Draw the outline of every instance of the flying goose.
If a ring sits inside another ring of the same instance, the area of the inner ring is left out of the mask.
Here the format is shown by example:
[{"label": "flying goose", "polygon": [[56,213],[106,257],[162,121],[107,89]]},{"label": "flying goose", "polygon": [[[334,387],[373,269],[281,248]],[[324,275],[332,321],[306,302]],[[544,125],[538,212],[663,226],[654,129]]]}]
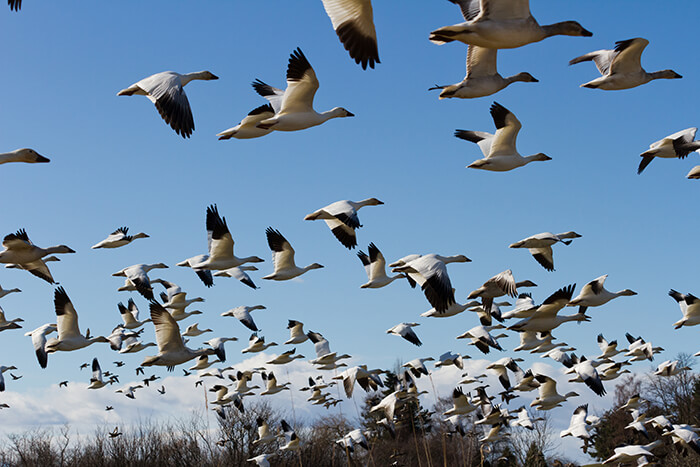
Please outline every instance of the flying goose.
[{"label": "flying goose", "polygon": [[165,366],[171,372],[175,366],[203,355],[211,355],[215,353],[214,349],[208,348],[193,350],[185,346],[183,342],[179,327],[176,321],[163,306],[152,300],[150,306],[151,318],[155,326],[157,346],[158,344],[158,355],[146,357],[140,366]]},{"label": "flying goose", "polygon": [[208,329],[199,329],[198,327],[198,323],[194,323],[186,328],[186,331],[181,335],[184,337],[196,337],[205,333],[209,332],[213,332],[213,330],[206,328]]},{"label": "flying goose", "polygon": [[[700,150],[700,141],[694,141],[697,130],[696,126],[679,131],[651,144],[650,149],[640,154],[641,159],[637,172],[639,175],[656,157],[665,158],[674,158],[683,159],[688,156],[691,152]],[[692,178],[689,173],[687,178]]]},{"label": "flying goose", "polygon": [[14,233],[6,235],[3,239],[2,245],[5,249],[0,252],[0,263],[9,264],[13,264],[21,266],[27,266],[51,254],[56,254],[75,253],[75,251],[64,245],[54,246],[46,248],[37,247],[30,241],[26,232],[23,228]]},{"label": "flying goose", "polygon": [[209,346],[214,350],[214,354],[218,357],[221,362],[225,362],[226,358],[224,343],[230,341],[235,341],[239,340],[235,337],[216,337],[204,342],[204,344]]},{"label": "flying goose", "polygon": [[[202,254],[183,260],[175,265],[182,267],[187,267],[191,268],[195,264],[199,264],[207,260],[210,255]],[[195,270],[195,273],[206,287],[211,287],[214,285],[213,280],[212,271],[203,269],[201,270]]]},{"label": "flying goose", "polygon": [[262,377],[263,381],[266,381],[266,389],[259,394],[262,395],[271,395],[276,394],[284,390],[291,390],[288,386],[292,383],[288,382],[278,386],[277,380],[272,371],[268,373],[263,372]]},{"label": "flying goose", "polygon": [[[464,311],[473,307],[480,306],[480,302],[476,300],[472,300],[464,304],[452,303],[446,310],[442,312],[438,312],[434,307],[419,316],[428,317],[444,318],[454,316]],[[455,290],[456,289],[452,289],[454,295]]]},{"label": "flying goose", "polygon": [[282,436],[286,439],[287,443],[279,448],[282,451],[293,451],[301,449],[300,441],[293,429],[289,426],[287,422],[283,419],[281,422],[283,432]]},{"label": "flying goose", "polygon": [[133,285],[140,294],[149,300],[153,300],[153,290],[147,273],[153,269],[168,268],[168,266],[162,263],[156,263],[154,264],[138,264],[127,267],[111,275],[115,277],[126,277],[129,282]]},{"label": "flying goose", "polygon": [[388,421],[393,421],[394,415],[396,408],[402,405],[407,394],[403,389],[399,389],[384,397],[379,403],[370,408],[370,413],[381,411],[383,411]]},{"label": "flying goose", "polygon": [[579,295],[570,301],[567,306],[578,306],[581,314],[585,313],[588,307],[595,307],[603,305],[615,298],[623,296],[633,296],[638,294],[630,289],[625,289],[614,293],[609,291],[604,288],[604,283],[608,275],[606,274],[584,285]]},{"label": "flying goose", "polygon": [[463,360],[466,358],[471,358],[468,356],[463,356],[460,354],[449,351],[444,353],[440,356],[435,364],[436,369],[437,368],[452,365],[454,365],[461,370],[463,369]]},{"label": "flying goose", "polygon": [[17,293],[21,292],[21,290],[17,288],[9,289],[3,289],[1,285],[0,288],[0,298],[2,298],[12,293]]},{"label": "flying goose", "polygon": [[237,318],[243,325],[254,332],[258,332],[259,330],[256,325],[250,313],[251,312],[258,309],[262,310],[267,308],[262,305],[256,305],[254,306],[239,306],[235,308],[228,310],[220,315],[224,317],[228,317],[228,316]]},{"label": "flying goose", "polygon": [[301,359],[306,357],[300,354],[294,355],[296,351],[296,347],[279,355],[273,359],[266,362],[266,364],[281,365],[287,364],[291,362],[296,359]]},{"label": "flying goose", "polygon": [[382,388],[384,385],[378,375],[382,370],[368,370],[366,365],[350,367],[332,379],[343,380],[343,387],[347,398],[352,398],[354,390],[355,383],[358,383],[366,392],[375,391],[381,386]]},{"label": "flying goose", "polygon": [[336,352],[331,352],[329,342],[324,336],[317,332],[309,331],[306,336],[314,343],[314,347],[317,358],[309,362],[313,364],[320,365],[333,364],[337,362],[338,360],[351,357],[348,355],[344,355],[338,356]]},{"label": "flying goose", "polygon": [[365,70],[368,66],[373,69],[376,63],[380,63],[378,52],[376,32],[373,20],[373,14],[371,0],[323,0],[323,4],[327,14],[331,20],[334,29],[344,47],[348,52],[351,58]]},{"label": "flying goose", "polygon": [[183,312],[191,304],[205,301],[205,299],[201,297],[197,297],[192,299],[186,299],[187,292],[179,291],[176,293],[161,293],[161,298],[163,301],[163,306],[173,314]]},{"label": "flying goose", "polygon": [[504,79],[497,71],[497,49],[493,49],[470,45],[468,49],[466,63],[466,76],[461,82],[452,85],[436,86],[429,88],[429,90],[441,90],[439,99],[454,98],[462,98],[466,99],[482,97],[494,94],[515,82],[540,82],[529,73],[522,72]]},{"label": "flying goose", "polygon": [[504,334],[500,334],[496,336],[491,336],[490,331],[497,329],[503,329],[502,325],[487,326],[479,325],[458,336],[457,339],[469,338],[471,341],[470,345],[475,345],[482,353],[487,354],[490,352],[490,346],[498,350],[503,351],[503,349],[498,342],[497,339],[504,337],[508,337]]},{"label": "flying goose", "polygon": [[270,464],[269,459],[275,455],[275,453],[264,453],[246,460],[248,461],[246,462],[255,462],[258,467],[270,467]]},{"label": "flying goose", "polygon": [[465,415],[477,409],[477,407],[471,404],[467,397],[464,393],[461,387],[457,387],[453,390],[452,397],[453,407],[447,410],[443,415],[447,416],[458,415]]},{"label": "flying goose", "polygon": [[537,407],[538,410],[550,410],[556,407],[558,407],[569,398],[580,396],[575,392],[570,392],[563,396],[556,391],[556,381],[550,377],[540,374],[534,376],[535,378],[541,385],[539,387],[539,396],[529,405],[532,407]]},{"label": "flying goose", "polygon": [[632,373],[626,369],[623,370],[623,366],[631,365],[632,364],[626,361],[622,361],[620,362],[613,362],[601,364],[597,369],[600,377],[601,381],[610,381],[615,379],[621,376],[626,373]]},{"label": "flying goose", "polygon": [[570,321],[589,321],[590,317],[582,313],[578,313],[574,315],[562,316],[558,315],[559,311],[565,307],[571,299],[576,284],[571,284],[558,290],[548,297],[537,309],[533,315],[520,321],[515,324],[508,327],[509,330],[522,331],[526,331],[549,332],[564,323]]},{"label": "flying goose", "polygon": [[351,249],[357,245],[355,230],[361,227],[357,211],[365,206],[373,206],[385,204],[376,198],[369,198],[358,202],[354,202],[349,200],[342,200],[333,203],[305,216],[304,220],[312,221],[319,219],[324,220],[334,235],[346,248]]},{"label": "flying goose", "polygon": [[250,111],[247,116],[243,118],[239,124],[233,127],[223,131],[217,134],[219,140],[227,140],[232,138],[241,139],[250,139],[265,136],[273,131],[269,129],[258,128],[257,125],[262,121],[271,118],[275,115],[276,111],[271,104],[264,104]]},{"label": "flying goose", "polygon": [[29,336],[31,337],[36,356],[41,368],[47,368],[48,356],[45,347],[47,339],[46,336],[51,333],[57,330],[57,324],[45,324],[30,332],[25,333],[25,336]]},{"label": "flying goose", "polygon": [[609,359],[619,354],[625,352],[622,350],[617,350],[617,341],[615,340],[608,342],[601,333],[597,337],[597,341],[602,353],[602,354],[596,358],[599,360]]},{"label": "flying goose", "polygon": [[683,294],[671,289],[669,295],[678,303],[684,318],[674,323],[675,330],[685,326],[694,326],[700,324],[700,299],[691,294]]},{"label": "flying goose", "polygon": [[500,297],[506,295],[513,297],[517,297],[517,287],[534,287],[537,285],[528,280],[516,283],[510,269],[508,269],[491,278],[487,281],[479,288],[473,291],[468,295],[467,299],[481,298],[483,310],[490,310],[494,298]]},{"label": "flying goose", "polygon": [[533,419],[531,419],[526,409],[523,405],[518,411],[514,412],[518,414],[517,419],[511,420],[508,424],[513,427],[519,426],[527,429],[531,431],[535,429],[534,428],[533,421],[541,421],[545,419],[540,417]]},{"label": "flying goose", "polygon": [[[214,273],[214,276],[221,277],[230,277],[234,278],[238,280],[242,283],[253,289],[257,289],[258,288],[246,272],[247,271],[256,271],[259,269],[252,265],[244,265],[235,267],[220,271]],[[197,271],[197,273],[209,273],[211,276],[211,271]]]},{"label": "flying goose", "polygon": [[276,440],[277,436],[270,430],[268,425],[266,421],[261,417],[257,417],[256,421],[258,438],[253,441],[253,445],[264,444]]},{"label": "flying goose", "polygon": [[32,149],[27,148],[24,148],[4,153],[0,153],[0,164],[16,162],[31,163],[47,163],[51,160],[43,156],[42,156]]},{"label": "flying goose", "polygon": [[[548,332],[544,332],[540,333],[535,331],[524,331],[520,333],[520,345],[512,350],[515,351],[530,351],[533,353],[538,353],[545,352],[551,349],[544,350],[540,352],[536,352],[543,344],[551,344],[551,341],[555,338]],[[555,346],[564,346],[567,344],[560,343]]]},{"label": "flying goose", "polygon": [[257,124],[257,128],[270,129],[277,131],[296,131],[319,125],[330,119],[340,117],[354,117],[352,113],[340,107],[321,113],[316,112],[313,108],[313,99],[319,85],[315,72],[301,50],[297,48],[290,56],[287,72],[287,87],[284,93],[279,110],[273,117],[263,120]]},{"label": "flying goose", "polygon": [[122,347],[119,351],[120,354],[133,353],[137,353],[149,347],[156,346],[154,342],[144,343],[136,337],[132,335],[125,338],[122,343]]},{"label": "flying goose", "polygon": [[149,238],[149,235],[142,232],[137,233],[133,235],[129,235],[128,232],[129,228],[124,226],[119,228],[113,232],[104,240],[92,246],[91,249],[108,248],[116,248],[124,246],[132,242],[133,240],[141,238]]},{"label": "flying goose", "polygon": [[622,465],[625,464],[636,463],[641,457],[655,457],[652,451],[663,444],[663,440],[657,440],[646,445],[628,445],[614,448],[614,454],[603,461],[603,465],[612,464]]},{"label": "flying goose", "polygon": [[254,332],[249,339],[249,344],[247,348],[240,351],[243,353],[254,353],[261,352],[270,347],[278,344],[274,342],[269,343],[265,343],[265,338],[257,336]]},{"label": "flying goose", "polygon": [[310,338],[306,335],[303,330],[303,323],[295,320],[288,320],[288,324],[287,328],[290,330],[290,339],[283,343],[286,345],[293,344],[299,344],[304,342]]},{"label": "flying goose", "polygon": [[518,367],[516,361],[524,361],[521,359],[514,359],[510,357],[505,357],[489,364],[486,368],[493,371],[497,374],[499,381],[505,390],[507,391],[511,389],[511,384],[508,376],[507,369],[511,369],[511,371],[516,371]]},{"label": "flying goose", "polygon": [[405,273],[420,286],[430,304],[439,312],[446,312],[450,306],[455,303],[454,292],[447,271],[446,264],[456,262],[471,262],[471,260],[463,255],[449,256],[442,256],[434,254],[429,254],[416,257],[407,261],[400,261],[392,264],[399,264],[391,271]]},{"label": "flying goose", "polygon": [[569,436],[582,439],[584,441],[583,452],[586,453],[588,448],[589,441],[591,437],[588,427],[588,423],[586,419],[588,415],[588,404],[584,404],[575,409],[571,418],[569,426],[567,429],[560,432],[560,437],[563,438]]},{"label": "flying goose", "polygon": [[399,323],[386,331],[386,333],[393,334],[404,338],[404,339],[417,346],[421,346],[423,344],[418,337],[412,329],[412,327],[420,325],[417,323]]},{"label": "flying goose", "polygon": [[92,375],[88,389],[99,389],[103,387],[108,383],[103,382],[103,377],[101,369],[98,361],[96,357],[92,360]]},{"label": "flying goose", "polygon": [[0,332],[7,330],[14,329],[19,329],[22,327],[17,323],[25,321],[21,318],[16,318],[9,321],[7,320],[3,309],[0,306]]},{"label": "flying goose", "polygon": [[643,38],[634,38],[616,42],[614,50],[598,50],[572,59],[568,65],[572,65],[586,61],[593,61],[602,76],[582,85],[587,88],[609,90],[620,90],[632,88],[645,84],[654,79],[675,79],[683,77],[672,70],[666,70],[649,73],[644,70],[641,65],[641,54],[650,41]]},{"label": "flying goose", "polygon": [[141,327],[146,323],[152,320],[149,318],[143,321],[139,321],[139,310],[133,299],[129,299],[125,307],[120,301],[117,305],[122,319],[124,324],[124,328],[129,329],[137,329]]},{"label": "flying goose", "polygon": [[368,277],[368,282],[360,286],[360,288],[379,288],[387,286],[395,280],[407,277],[406,275],[400,274],[393,276],[387,276],[385,268],[386,264],[386,260],[381,252],[374,243],[370,243],[368,249],[369,255],[360,250],[357,255],[364,266]]},{"label": "flying goose", "polygon": [[116,390],[115,393],[121,393],[128,398],[133,399],[135,399],[135,393],[137,389],[143,388],[143,386],[141,385],[127,385],[122,388]]},{"label": "flying goose", "polygon": [[552,246],[558,242],[568,245],[574,240],[568,240],[582,237],[574,231],[561,233],[556,235],[550,232],[545,232],[533,235],[510,245],[509,248],[527,248],[537,262],[541,265],[548,271],[554,271]]},{"label": "flying goose", "polygon": [[688,454],[688,451],[693,450],[696,454],[700,454],[700,438],[697,433],[697,428],[689,425],[672,425],[672,430],[662,434],[662,436],[671,436],[672,442],[684,456]]},{"label": "flying goose", "polygon": [[454,135],[458,138],[478,144],[485,158],[477,160],[468,165],[467,168],[479,169],[498,172],[509,171],[535,161],[547,161],[552,159],[543,153],[539,153],[525,157],[521,156],[516,149],[516,139],[522,125],[513,113],[495,101],[489,109],[497,130],[495,134],[478,131],[456,130]]},{"label": "flying goose", "polygon": [[572,355],[568,365],[564,364],[570,369],[565,373],[575,372],[583,383],[587,386],[597,395],[601,397],[607,393],[604,388],[600,377],[595,367],[600,362],[592,362],[587,360],[585,356],[577,357],[576,355]]},{"label": "flying goose", "polygon": [[0,366],[0,392],[3,392],[5,389],[5,383],[3,373],[9,370],[14,370],[18,369],[14,366],[6,366],[2,365],[4,366]]},{"label": "flying goose", "polygon": [[653,361],[653,355],[664,350],[662,347],[653,347],[651,342],[646,342],[641,336],[635,337],[626,332],[626,337],[629,343],[628,351],[624,356],[634,357],[629,361],[641,361],[646,360]]},{"label": "flying goose", "polygon": [[439,45],[457,40],[466,44],[495,49],[517,48],[552,36],[559,35],[591,37],[592,33],[586,30],[577,21],[568,21],[547,25],[540,25],[531,14],[529,7],[529,0],[506,1],[502,0],[449,0],[459,6],[466,22],[440,28],[431,32],[429,38],[431,42]]},{"label": "flying goose", "polygon": [[218,80],[217,76],[208,71],[204,71],[182,74],[170,71],[153,74],[118,92],[116,96],[144,95],[154,103],[162,118],[178,134],[185,138],[189,138],[195,129],[193,117],[189,102],[183,88],[192,80]]},{"label": "flying goose", "polygon": [[315,269],[323,268],[322,264],[314,263],[302,268],[297,267],[294,261],[294,257],[295,251],[287,240],[278,230],[268,227],[266,233],[268,244],[272,252],[274,271],[273,273],[263,277],[263,279],[280,281],[292,279],[309,271]]},{"label": "flying goose", "polygon": [[679,360],[672,361],[668,360],[659,365],[653,375],[668,377],[675,376],[679,374],[684,371],[690,370],[691,368],[687,366],[679,367]]},{"label": "flying goose", "polygon": [[57,316],[57,324],[58,338],[53,338],[48,340],[44,346],[46,353],[51,353],[59,351],[71,351],[83,348],[98,342],[108,343],[109,341],[104,336],[89,337],[89,329],[84,337],[80,332],[78,324],[78,315],[71,301],[63,287],[58,287],[54,293],[54,302],[55,312]]}]

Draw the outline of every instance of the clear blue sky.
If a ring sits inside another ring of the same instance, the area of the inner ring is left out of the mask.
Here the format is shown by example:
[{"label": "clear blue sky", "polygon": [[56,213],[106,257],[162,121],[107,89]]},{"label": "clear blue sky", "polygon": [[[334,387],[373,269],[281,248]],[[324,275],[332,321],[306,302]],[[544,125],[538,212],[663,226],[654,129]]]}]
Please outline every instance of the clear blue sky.
[{"label": "clear blue sky", "polygon": [[[410,253],[466,254],[473,262],[448,267],[459,301],[493,275],[511,267],[517,280],[530,279],[540,285],[531,291],[538,303],[559,287],[575,282],[579,286],[605,273],[611,290],[630,288],[640,293],[591,310],[592,323],[562,326],[554,335],[589,355],[598,353],[595,337],[600,331],[623,344],[625,332],[639,334],[668,350],[659,360],[697,351],[698,329],[671,329],[681,313],[667,290],[700,293],[695,256],[700,219],[694,214],[699,186],[684,176],[699,160],[695,152],[686,160],[655,160],[642,175],[635,174],[640,154],[652,141],[699,123],[694,97],[700,65],[690,58],[697,40],[696,3],[620,2],[567,2],[532,0],[531,11],[541,24],[573,19],[594,33],[592,38],[556,37],[518,49],[499,51],[499,72],[505,76],[528,70],[540,83],[517,83],[496,95],[480,99],[439,101],[430,85],[456,83],[463,78],[466,46],[456,43],[437,46],[427,40],[430,30],[461,21],[458,9],[448,2],[405,2],[398,12],[392,2],[373,2],[382,64],[365,72],[350,59],[337,38],[320,2],[185,2],[181,1],[57,2],[26,0],[19,14],[0,7],[0,152],[28,146],[53,160],[47,165],[7,164],[0,167],[0,235],[25,227],[36,245],[68,244],[78,252],[50,266],[79,311],[81,329],[106,334],[120,321],[115,304],[130,297],[115,290],[123,281],[109,275],[130,264],[164,262],[172,267],[159,275],[180,284],[191,296],[205,296],[200,324],[247,341],[249,331],[219,314],[237,305],[265,304],[268,309],[254,316],[269,340],[285,341],[287,318],[297,319],[329,338],[333,350],[349,353],[373,367],[391,367],[394,362],[452,351],[481,355],[453,337],[477,324],[472,313],[441,321],[418,317],[430,307],[422,295],[399,282],[381,290],[359,290],[366,278],[359,260],[336,241],[322,222],[304,222],[304,215],[337,200],[377,197],[387,204],[362,210],[358,241],[363,250],[373,241],[390,261]],[[273,133],[261,139],[218,141],[214,134],[235,125],[249,111],[265,102],[249,86],[255,78],[283,88],[288,53],[301,46],[321,82],[314,106],[320,111],[341,105],[357,115],[297,133]],[[299,264],[322,263],[327,268],[306,274],[301,282],[271,283],[259,279],[273,268],[268,258],[252,279],[262,288],[253,291],[232,280],[220,279],[207,291],[190,270],[174,267],[177,261],[206,251],[204,213],[210,203],[217,203],[235,238],[237,255],[270,258],[263,230],[270,225],[280,230],[295,247]],[[612,47],[615,41],[641,36],[651,41],[641,60],[648,71],[671,68],[684,76],[682,80],[659,80],[633,90],[610,92],[578,88],[598,75],[592,63],[568,67],[569,59],[593,50]],[[545,153],[553,159],[503,174],[469,170],[464,167],[481,156],[477,146],[451,136],[456,128],[494,132],[488,109],[494,100],[512,110],[524,125],[517,144],[521,154]],[[186,87],[197,127],[190,141],[181,139],[162,120],[145,97],[117,97],[116,92],[151,74],[169,69],[183,73],[207,69],[221,77],[218,81],[191,83]],[[18,366],[25,378],[7,387],[19,393],[68,379],[88,381],[77,365],[98,355],[105,368],[115,357],[105,346],[51,356],[48,370],[40,371],[28,340],[18,330],[0,334],[1,364]],[[54,319],[51,286],[24,272],[2,269],[0,285],[24,290],[0,301],[9,318],[24,317],[26,331]],[[584,235],[569,247],[555,247],[555,272],[547,273],[524,251],[507,249],[508,244],[538,232],[569,230]],[[152,236],[117,251],[93,251],[88,248],[122,224]],[[400,321],[421,322],[416,331],[425,344],[420,349],[384,331]],[[245,342],[227,345],[233,364]],[[518,345],[515,335],[503,341],[509,349]],[[127,359],[135,367],[144,354]],[[310,356],[310,343],[299,347]]]}]

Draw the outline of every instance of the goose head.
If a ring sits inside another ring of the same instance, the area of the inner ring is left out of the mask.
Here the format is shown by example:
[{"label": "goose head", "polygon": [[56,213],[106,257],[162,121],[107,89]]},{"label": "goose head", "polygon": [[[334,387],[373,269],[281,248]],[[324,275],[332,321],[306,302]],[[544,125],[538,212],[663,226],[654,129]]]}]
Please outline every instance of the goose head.
[{"label": "goose head", "polygon": [[539,153],[526,157],[530,161],[547,161],[552,160],[552,158],[543,153]]},{"label": "goose head", "polygon": [[548,25],[542,26],[547,37],[555,35],[579,36],[586,37],[590,37],[594,34],[584,28],[583,28],[581,24],[575,21],[566,21]]},{"label": "goose head", "polygon": [[335,107],[329,112],[328,112],[331,117],[331,118],[335,118],[354,117],[355,115],[346,109],[341,107]]},{"label": "goose head", "polygon": [[313,263],[305,268],[306,270],[310,270],[324,268],[324,266],[318,263]]},{"label": "goose head", "polygon": [[617,292],[617,294],[615,295],[622,296],[632,296],[637,295],[637,293],[629,289],[624,289],[624,290]]},{"label": "goose head", "polygon": [[[525,72],[521,72],[511,78],[510,80],[516,82],[516,81],[523,82],[539,82],[539,80],[538,80],[529,73]],[[442,92],[441,95],[442,97]]]},{"label": "goose head", "polygon": [[23,148],[11,152],[10,154],[12,154],[14,159],[20,162],[31,163],[47,163],[51,160],[43,156],[42,156],[32,149],[28,148]]},{"label": "goose head", "polygon": [[69,247],[65,245],[61,245],[53,247],[52,247],[46,250],[50,250],[53,253],[75,253],[75,251]]},{"label": "goose head", "polygon": [[138,234],[133,235],[133,239],[143,238],[147,238],[151,237],[147,234],[142,232],[136,233]]},{"label": "goose head", "polygon": [[651,73],[653,79],[679,79],[683,76],[679,74],[672,70],[668,69]]}]

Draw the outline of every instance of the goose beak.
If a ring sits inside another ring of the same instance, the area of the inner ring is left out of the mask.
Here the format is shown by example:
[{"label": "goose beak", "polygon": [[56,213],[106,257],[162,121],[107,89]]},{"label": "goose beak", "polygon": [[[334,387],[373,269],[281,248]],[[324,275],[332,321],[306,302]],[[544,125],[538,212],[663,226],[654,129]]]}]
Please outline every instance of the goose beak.
[{"label": "goose beak", "polygon": [[583,28],[582,27],[581,35],[584,37],[589,37],[593,36],[593,33]]},{"label": "goose beak", "polygon": [[[346,116],[349,117],[353,117],[356,115],[348,111]],[[680,77],[680,76],[681,75],[677,76]]]},{"label": "goose beak", "polygon": [[51,160],[43,156],[37,154],[36,161],[34,162],[41,163],[47,163]]}]

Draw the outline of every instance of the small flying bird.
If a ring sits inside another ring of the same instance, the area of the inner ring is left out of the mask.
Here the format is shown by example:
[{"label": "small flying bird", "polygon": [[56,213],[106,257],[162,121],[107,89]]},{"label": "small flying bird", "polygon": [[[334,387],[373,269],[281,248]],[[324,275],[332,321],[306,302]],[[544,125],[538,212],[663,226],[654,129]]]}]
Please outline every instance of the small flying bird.
[{"label": "small flying bird", "polygon": [[3,392],[5,389],[5,383],[3,373],[10,370],[16,370],[18,369],[14,366],[6,366],[2,365],[4,366],[0,366],[0,392]]},{"label": "small flying bird", "polygon": [[62,387],[66,387],[67,389],[68,381],[69,380],[64,380],[66,381],[61,381],[59,384],[59,388]]},{"label": "small flying bird", "polygon": [[[641,159],[637,172],[639,175],[656,157],[663,158],[674,158],[683,159],[688,156],[691,152],[700,150],[700,141],[694,141],[697,130],[696,126],[679,131],[651,144],[650,149],[640,154]],[[688,173],[688,178],[692,178]]]},{"label": "small flying bird", "polygon": [[684,326],[694,326],[700,324],[700,299],[691,294],[683,294],[671,289],[669,294],[678,304],[683,315],[682,319],[674,323],[674,328],[678,329]]},{"label": "small flying bird", "polygon": [[491,278],[487,281],[479,288],[473,291],[468,295],[467,299],[471,299],[482,298],[482,306],[484,310],[489,310],[493,303],[493,299],[499,297],[506,295],[516,298],[518,296],[517,287],[534,287],[537,285],[528,280],[516,283],[511,270],[509,269]]},{"label": "small flying bird", "polygon": [[584,314],[588,307],[595,307],[603,305],[615,298],[623,296],[633,296],[638,294],[630,289],[625,289],[614,293],[609,291],[604,288],[604,284],[608,274],[606,274],[586,284],[581,290],[578,296],[571,300],[567,306],[579,306],[579,313]]},{"label": "small flying bird", "polygon": [[103,380],[102,372],[98,361],[96,357],[92,360],[92,375],[88,389],[99,389],[105,386],[107,384]]},{"label": "small flying bird", "polygon": [[469,338],[471,341],[470,345],[475,345],[482,353],[487,354],[490,352],[490,348],[492,347],[503,352],[503,349],[498,342],[497,339],[504,337],[508,337],[504,334],[500,334],[496,336],[491,336],[490,331],[497,329],[501,329],[505,326],[500,325],[487,326],[479,325],[458,336],[457,339]]},{"label": "small flying bird", "polygon": [[203,343],[209,346],[214,350],[214,354],[218,357],[221,362],[225,362],[226,358],[225,350],[224,346],[225,342],[230,341],[237,341],[238,339],[234,337],[220,337],[214,338]]},{"label": "small flying bird", "polygon": [[21,290],[17,288],[9,289],[3,289],[1,285],[0,288],[0,298],[2,298],[12,293],[17,293],[21,292]]},{"label": "small flying bird", "polygon": [[272,346],[279,345],[274,342],[269,343],[265,343],[265,338],[257,336],[254,332],[249,339],[249,344],[247,348],[240,351],[243,353],[254,353],[261,352],[268,348]]},{"label": "small flying bird", "polygon": [[584,404],[575,409],[571,418],[569,427],[567,429],[560,432],[560,437],[563,438],[568,436],[572,436],[584,440],[583,452],[587,453],[588,446],[591,436],[589,432],[587,419],[588,413],[588,404]]},{"label": "small flying bird", "polygon": [[[245,285],[253,289],[257,289],[258,288],[246,272],[247,271],[256,271],[259,269],[252,265],[242,265],[240,266],[231,268],[216,272],[213,276],[222,277],[229,277],[234,278],[238,280]],[[209,271],[197,271],[198,273],[203,272],[211,272]]]},{"label": "small flying bird", "polygon": [[370,206],[383,205],[384,203],[376,198],[369,198],[358,202],[354,202],[349,200],[342,200],[333,203],[305,216],[304,220],[311,221],[321,219],[325,221],[333,234],[347,249],[354,249],[357,245],[355,230],[361,227],[357,211],[363,207]]},{"label": "small flying bird", "polygon": [[106,406],[105,411],[110,411],[114,410],[114,407],[112,406]]},{"label": "small flying bird", "polygon": [[104,240],[92,246],[91,249],[108,248],[110,249],[122,247],[132,242],[133,240],[141,238],[149,238],[149,235],[142,232],[133,235],[129,235],[128,232],[129,228],[125,226],[119,228],[113,232]]},{"label": "small flying bird", "polygon": [[370,243],[368,248],[369,256],[365,253],[361,251],[357,253],[358,258],[360,259],[365,268],[369,281],[359,287],[362,288],[380,288],[388,285],[397,279],[409,277],[404,274],[398,274],[394,276],[387,276],[385,268],[386,262],[384,257],[374,243]]},{"label": "small flying bird", "polygon": [[128,385],[115,391],[115,393],[120,393],[124,394],[127,398],[134,399],[135,399],[135,391],[140,388],[144,387],[140,385]]},{"label": "small flying bird", "polygon": [[400,323],[386,331],[386,333],[393,334],[404,338],[404,339],[417,346],[421,346],[423,344],[418,337],[412,329],[412,327],[419,326],[419,323]]},{"label": "small flying bird", "polygon": [[186,330],[182,334],[183,337],[196,337],[205,333],[209,332],[213,332],[213,330],[207,328],[207,329],[200,330],[198,327],[198,323],[195,323],[189,326],[188,326]]},{"label": "small flying bird", "polygon": [[303,323],[295,320],[288,320],[288,327],[286,328],[290,330],[290,338],[283,344],[287,345],[291,344],[294,345],[302,343],[308,340],[308,336],[304,333],[303,328]]},{"label": "small flying bird", "polygon": [[280,281],[292,279],[314,269],[324,268],[321,264],[315,263],[309,265],[303,268],[299,268],[294,261],[295,251],[287,240],[278,230],[268,227],[266,230],[268,245],[272,253],[274,269],[273,273],[263,277],[263,279]]},{"label": "small flying bird", "polygon": [[679,366],[679,360],[669,361],[664,362],[659,365],[653,375],[668,377],[675,376],[681,373],[681,372],[691,370],[691,368],[687,366]]},{"label": "small flying bird", "polygon": [[58,338],[52,338],[47,341],[44,347],[46,353],[51,353],[59,351],[74,351],[88,346],[98,342],[103,343],[109,343],[108,339],[102,336],[89,337],[89,328],[84,337],[80,332],[78,322],[78,315],[71,301],[63,287],[58,287],[54,292],[54,306],[57,319],[57,324]]},{"label": "small flying bird", "polygon": [[250,313],[255,310],[262,310],[267,308],[262,305],[255,305],[253,306],[239,306],[235,308],[229,310],[221,314],[221,316],[228,317],[228,316],[237,318],[243,325],[254,332],[258,332],[259,330],[256,325]]},{"label": "small flying bird", "polygon": [[147,273],[153,269],[164,268],[168,268],[168,266],[162,263],[156,263],[154,264],[138,264],[127,267],[117,272],[112,274],[112,276],[119,277],[126,277],[129,282],[133,285],[140,294],[149,300],[153,300],[153,290]]},{"label": "small flying bird", "polygon": [[117,438],[117,437],[122,435],[122,433],[118,431],[118,427],[115,427],[113,431],[109,433],[108,434],[110,439],[112,439]]},{"label": "small flying bird", "polygon": [[541,265],[548,271],[554,271],[554,267],[552,246],[558,242],[568,245],[574,240],[568,240],[582,237],[575,232],[570,231],[554,235],[549,232],[540,233],[511,244],[508,248],[527,248],[537,262]]},{"label": "small flying bird", "polygon": [[279,365],[287,364],[291,362],[296,359],[301,359],[306,357],[300,354],[294,355],[296,351],[296,348],[294,348],[281,354],[273,359],[266,362],[266,364],[270,364]]},{"label": "small flying bird", "polygon": [[164,395],[166,392],[165,386],[161,386],[161,388],[157,389],[157,392],[161,394],[162,395]]},{"label": "small flying bird", "polygon": [[15,233],[9,234],[4,237],[2,243],[4,250],[0,252],[0,263],[6,264],[6,267],[15,266],[20,269],[26,270],[32,274],[50,283],[55,283],[42,258],[52,254],[62,254],[75,253],[75,251],[65,245],[61,245],[44,248],[35,246],[30,240],[25,230],[21,229]]}]

